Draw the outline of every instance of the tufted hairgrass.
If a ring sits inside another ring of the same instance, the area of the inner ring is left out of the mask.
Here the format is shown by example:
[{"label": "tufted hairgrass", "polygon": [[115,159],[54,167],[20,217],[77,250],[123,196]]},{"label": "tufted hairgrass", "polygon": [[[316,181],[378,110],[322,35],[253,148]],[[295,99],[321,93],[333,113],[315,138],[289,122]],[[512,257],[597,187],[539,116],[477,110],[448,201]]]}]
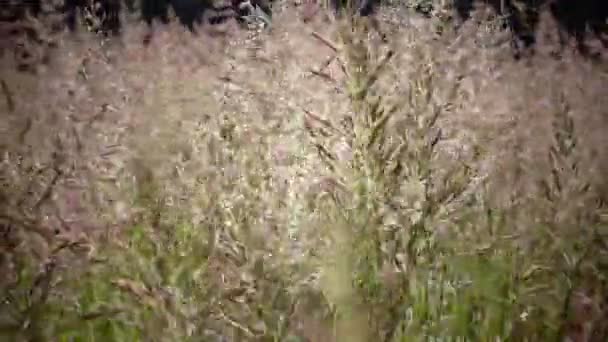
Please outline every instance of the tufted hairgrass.
[{"label": "tufted hairgrass", "polygon": [[[480,30],[467,31],[455,49],[448,30],[442,37],[418,27],[392,36],[391,45],[380,47],[364,21],[318,26],[323,43],[301,30],[287,12],[266,36],[243,38],[244,47],[212,42],[204,47],[188,43],[175,27],[159,32],[152,45],[164,51],[98,46],[92,39],[64,47],[69,53],[56,69],[34,76],[2,72],[7,120],[2,124],[1,261],[0,337],[13,341],[564,341],[600,341],[606,339],[606,267],[608,247],[602,130],[606,100],[596,94],[605,82],[600,72],[575,59],[559,63],[541,55],[532,67],[504,60],[504,51]],[[327,53],[334,57],[322,68],[301,77],[312,62],[322,64]],[[573,86],[560,86],[564,78]]]}]

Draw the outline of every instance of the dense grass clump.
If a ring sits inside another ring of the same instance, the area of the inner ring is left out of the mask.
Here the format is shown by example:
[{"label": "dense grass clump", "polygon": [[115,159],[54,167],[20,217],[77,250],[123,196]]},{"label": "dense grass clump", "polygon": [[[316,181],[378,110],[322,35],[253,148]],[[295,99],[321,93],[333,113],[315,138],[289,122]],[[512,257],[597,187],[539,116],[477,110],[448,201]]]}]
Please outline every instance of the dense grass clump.
[{"label": "dense grass clump", "polygon": [[52,69],[42,69],[37,76],[1,71],[3,90],[2,156],[0,204],[1,261],[0,337],[12,341],[487,341],[603,341],[607,339],[608,214],[606,200],[604,133],[606,100],[600,90],[606,81],[599,68],[575,59],[559,62],[542,55],[523,63],[505,59],[505,50],[483,31],[463,27],[454,46],[455,32],[413,26],[392,36],[390,46],[381,45],[364,20],[333,25],[311,22],[318,32],[310,36],[287,12],[278,16],[271,32],[240,38],[242,45],[225,43],[217,32],[205,47],[193,43],[174,27],[157,33],[149,51],[134,45],[100,46],[90,38],[61,47],[70,52]]}]

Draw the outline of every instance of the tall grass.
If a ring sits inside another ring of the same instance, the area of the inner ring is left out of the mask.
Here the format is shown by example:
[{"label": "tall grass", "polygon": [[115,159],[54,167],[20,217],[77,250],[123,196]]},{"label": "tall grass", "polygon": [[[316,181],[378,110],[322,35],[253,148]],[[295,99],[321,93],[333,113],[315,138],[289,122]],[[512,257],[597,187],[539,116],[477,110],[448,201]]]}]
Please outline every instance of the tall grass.
[{"label": "tall grass", "polygon": [[[222,63],[193,49],[155,60],[170,65],[142,83],[140,64],[127,62],[108,83],[101,71],[112,64],[99,64],[80,85],[99,98],[116,99],[105,84],[116,83],[127,94],[146,93],[147,98],[128,100],[123,108],[133,122],[115,135],[110,127],[49,117],[42,111],[29,123],[13,114],[3,142],[2,200],[2,301],[0,305],[0,335],[10,341],[366,341],[489,340],[530,341],[605,341],[608,227],[605,197],[594,169],[599,155],[589,158],[591,150],[567,90],[544,93],[542,112],[551,124],[526,127],[528,117],[521,113],[506,151],[497,151],[498,143],[484,138],[465,142],[450,125],[459,109],[492,93],[472,94],[463,78],[447,76],[450,54],[414,32],[388,49],[374,47],[364,21],[338,27],[338,42],[333,43],[341,76],[323,78],[342,93],[331,100],[345,102],[345,111],[331,115],[308,110],[299,111],[303,120],[275,119],[270,112],[279,105],[260,102],[265,112],[246,113],[249,102],[219,103],[212,93],[218,89],[193,81],[196,59]],[[67,209],[89,219],[96,228],[74,233],[70,222],[53,207],[70,197],[59,188],[78,179],[89,192],[80,199],[100,206]],[[258,82],[269,88],[278,72],[255,62],[269,82],[250,75],[252,90]],[[277,146],[295,137],[297,148],[285,157]],[[52,145],[39,134],[46,126],[58,128]],[[80,108],[89,108],[80,89],[65,102],[80,101]],[[95,148],[112,144],[112,139],[119,140],[123,153]],[[530,139],[526,129],[548,128],[537,136]],[[183,65],[192,66],[191,78],[175,78],[184,75]],[[494,155],[509,156],[494,168]],[[99,176],[113,167],[120,169],[110,177]],[[510,65],[518,77],[529,72]],[[289,137],[285,121],[297,126]],[[106,153],[121,156],[106,164]],[[27,79],[9,83],[26,88]],[[11,111],[24,113],[32,107],[23,106]],[[469,153],[453,146],[467,143]],[[108,120],[120,121],[119,109]],[[508,100],[536,104],[524,98]],[[22,145],[13,143],[25,133]]]}]

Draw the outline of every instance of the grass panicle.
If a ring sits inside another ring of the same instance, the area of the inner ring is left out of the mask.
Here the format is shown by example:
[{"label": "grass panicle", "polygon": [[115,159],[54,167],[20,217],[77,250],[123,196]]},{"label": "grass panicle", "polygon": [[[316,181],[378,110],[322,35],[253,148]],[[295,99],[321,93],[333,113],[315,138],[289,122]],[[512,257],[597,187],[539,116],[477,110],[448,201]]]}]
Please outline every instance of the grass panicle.
[{"label": "grass panicle", "polygon": [[608,211],[606,203],[605,107],[605,76],[597,66],[566,54],[561,61],[541,52],[525,61],[510,60],[497,23],[464,23],[457,33],[447,23],[449,4],[412,0],[404,7],[427,8],[430,20],[420,18],[400,7],[381,8],[380,23],[390,42],[383,44],[366,18],[340,18],[332,25],[309,17],[313,38],[290,8],[273,15],[273,30],[243,34],[227,24],[201,30],[196,39],[172,24],[156,31],[147,48],[140,47],[145,28],[126,24],[122,45],[85,33],[76,38],[56,35],[63,55],[24,73],[4,54],[0,64],[0,258],[0,339],[14,341],[444,341],[605,341],[607,337]]}]

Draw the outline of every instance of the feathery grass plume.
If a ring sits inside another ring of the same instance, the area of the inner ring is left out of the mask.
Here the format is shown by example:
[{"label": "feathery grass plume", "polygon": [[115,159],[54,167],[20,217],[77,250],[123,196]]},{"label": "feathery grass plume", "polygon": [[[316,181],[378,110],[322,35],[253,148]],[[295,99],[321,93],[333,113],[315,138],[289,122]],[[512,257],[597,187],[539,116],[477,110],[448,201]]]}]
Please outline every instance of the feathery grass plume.
[{"label": "feathery grass plume", "polygon": [[[383,57],[375,59],[360,25],[341,30],[344,46],[341,53],[344,57],[348,92],[352,110],[348,121],[352,123],[348,130],[331,126],[330,122],[308,114],[309,120],[318,123],[315,131],[309,123],[310,135],[335,184],[343,184],[335,189],[334,204],[324,207],[329,221],[323,222],[331,232],[332,248],[327,252],[326,281],[324,288],[329,300],[336,306],[338,338],[361,339],[380,338],[387,341],[425,334],[457,336],[474,334],[466,329],[473,323],[468,315],[475,303],[457,303],[461,298],[454,294],[451,303],[443,300],[455,274],[446,273],[449,258],[446,241],[441,241],[434,226],[441,222],[460,200],[472,183],[473,163],[437,164],[441,153],[437,148],[442,136],[437,123],[446,105],[437,102],[434,87],[436,63],[424,48],[414,51],[420,64],[410,76],[409,86],[399,103],[392,103],[382,95],[382,90],[376,83],[394,54],[390,51]],[[331,134],[343,135],[352,151],[352,160],[344,161],[330,153]],[[506,336],[496,327],[488,326],[490,336]],[[399,130],[388,129],[388,122],[400,122]],[[501,315],[488,324],[501,324]],[[447,317],[454,317],[452,326],[446,323]],[[458,206],[459,210],[467,211],[467,204]]]},{"label": "feathery grass plume", "polygon": [[[273,30],[252,41],[249,33],[223,31],[223,35],[191,37],[175,24],[159,29],[147,49],[140,46],[144,28],[125,26],[124,46],[101,44],[88,35],[62,41],[62,58],[36,77],[0,68],[0,149],[0,272],[0,332],[6,340],[211,341],[347,341],[510,340],[514,341],[605,340],[607,249],[606,191],[601,168],[606,106],[601,73],[577,67],[577,61],[556,62],[546,56],[519,64],[471,21],[457,33],[447,30],[438,36],[430,23],[382,7],[378,18],[393,15],[399,24],[386,48],[362,18],[338,24],[339,39],[318,44],[287,9],[273,18]],[[334,26],[310,22],[319,37],[330,36]],[[311,63],[322,66],[314,77],[308,71]],[[293,116],[303,108],[304,125]],[[238,40],[238,44],[227,44],[222,36]]]}]

